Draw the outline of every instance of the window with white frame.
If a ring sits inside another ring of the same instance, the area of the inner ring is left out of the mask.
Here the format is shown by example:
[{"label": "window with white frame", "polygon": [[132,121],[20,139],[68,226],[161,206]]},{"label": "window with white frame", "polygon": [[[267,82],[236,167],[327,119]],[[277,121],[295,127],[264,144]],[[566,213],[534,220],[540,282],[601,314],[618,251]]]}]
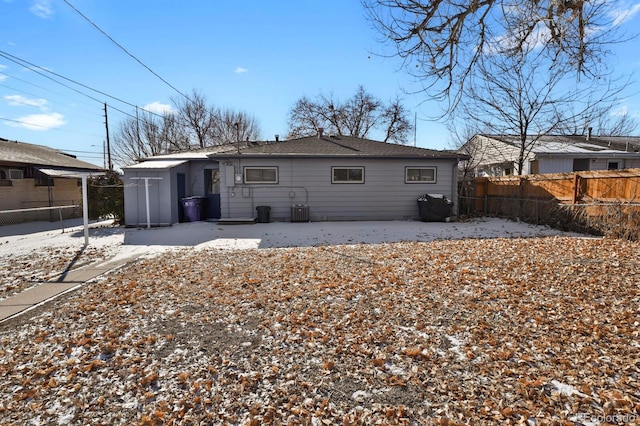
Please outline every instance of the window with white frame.
[{"label": "window with white frame", "polygon": [[436,167],[405,167],[405,183],[436,183],[437,174],[436,171]]},{"label": "window with white frame", "polygon": [[278,168],[274,166],[275,167],[244,167],[243,171],[244,173],[244,183],[249,184],[278,184]]},{"label": "window with white frame", "polygon": [[353,184],[364,183],[364,167],[332,167],[332,183],[342,183]]},{"label": "window with white frame", "polygon": [[609,160],[607,164],[607,169],[610,170],[618,170],[622,167],[620,167],[620,162],[618,161],[613,161]]}]

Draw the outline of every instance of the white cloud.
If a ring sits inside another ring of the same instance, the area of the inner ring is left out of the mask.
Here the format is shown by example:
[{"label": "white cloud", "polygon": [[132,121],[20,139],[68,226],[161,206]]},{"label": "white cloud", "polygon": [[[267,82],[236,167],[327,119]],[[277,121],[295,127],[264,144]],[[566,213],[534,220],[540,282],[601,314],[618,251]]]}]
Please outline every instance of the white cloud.
[{"label": "white cloud", "polygon": [[613,21],[611,25],[616,26],[621,25],[633,18],[636,14],[640,12],[640,3],[631,6],[627,8],[622,8],[613,10],[610,15]]},{"label": "white cloud", "polygon": [[248,69],[240,67],[237,67],[234,72],[237,74],[240,74],[248,72]]},{"label": "white cloud", "polygon": [[39,17],[45,19],[50,18],[54,13],[52,5],[50,0],[35,0],[30,8],[29,7],[30,12]]},{"label": "white cloud", "polygon": [[0,75],[0,82],[1,82],[7,79],[9,77],[5,75]]},{"label": "white cloud", "polygon": [[42,131],[59,127],[65,124],[64,117],[62,114],[56,113],[49,113],[47,114],[34,114],[18,118],[12,122],[8,122],[7,124],[15,127],[21,127],[33,130]]},{"label": "white cloud", "polygon": [[159,102],[156,101],[146,105],[142,107],[143,110],[158,114],[168,114],[173,113],[173,110],[171,105],[167,104],[163,104]]},{"label": "white cloud", "polygon": [[40,98],[34,99],[25,97],[21,95],[7,95],[2,98],[7,100],[9,105],[14,106],[24,106],[22,105],[32,106],[38,108],[43,111],[45,111],[48,103],[47,99]]}]

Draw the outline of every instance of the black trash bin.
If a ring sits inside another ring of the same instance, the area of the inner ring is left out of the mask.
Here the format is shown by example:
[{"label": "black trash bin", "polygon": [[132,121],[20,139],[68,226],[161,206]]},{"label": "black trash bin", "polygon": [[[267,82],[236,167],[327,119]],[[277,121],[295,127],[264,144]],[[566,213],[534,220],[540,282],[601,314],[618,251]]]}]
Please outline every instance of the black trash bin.
[{"label": "black trash bin", "polygon": [[269,206],[258,206],[256,207],[257,213],[257,222],[260,223],[269,223],[270,221],[270,211],[271,207]]},{"label": "black trash bin", "polygon": [[446,196],[439,194],[425,194],[417,199],[419,212],[419,216],[422,221],[446,221],[451,215],[453,204],[453,202],[447,199]]},{"label": "black trash bin", "polygon": [[198,197],[194,196],[192,197],[187,197],[180,200],[182,204],[184,221],[187,222],[191,222],[200,221],[204,219],[204,213],[205,201],[204,197]]}]

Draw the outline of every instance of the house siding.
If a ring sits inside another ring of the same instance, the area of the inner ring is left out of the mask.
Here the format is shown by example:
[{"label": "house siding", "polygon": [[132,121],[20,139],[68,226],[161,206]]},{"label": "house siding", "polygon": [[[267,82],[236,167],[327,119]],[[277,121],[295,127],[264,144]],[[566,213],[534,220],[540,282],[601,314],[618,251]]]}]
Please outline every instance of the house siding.
[{"label": "house siding", "polygon": [[592,158],[586,155],[578,155],[574,156],[569,156],[549,158],[539,158],[539,173],[562,173],[571,172],[573,169],[573,162],[575,158],[589,158],[589,170],[595,171],[600,170],[607,170],[609,161],[618,161],[621,169],[638,168],[640,167],[640,159],[626,158],[612,157]]},{"label": "house siding", "polygon": [[[439,193],[455,200],[456,160],[427,160],[411,159],[407,160],[354,158],[318,159],[242,159],[232,161],[233,169],[221,174],[222,217],[253,217],[257,206],[266,205],[271,207],[271,219],[275,221],[287,221],[291,219],[291,205],[308,204],[311,221],[364,220],[399,220],[418,219],[417,197],[425,193]],[[228,182],[236,174],[242,174],[243,168],[249,166],[278,166],[278,184],[236,184]],[[331,183],[331,167],[365,167],[365,183],[341,184]],[[437,183],[405,184],[405,167],[435,167],[437,171]]]},{"label": "house siding", "polygon": [[81,188],[78,184],[78,179],[54,179],[54,185],[50,187],[51,191],[51,204],[49,197],[49,186],[36,186],[33,179],[28,178],[11,180],[12,186],[0,186],[0,210],[6,210],[32,208],[80,204],[82,199]]}]

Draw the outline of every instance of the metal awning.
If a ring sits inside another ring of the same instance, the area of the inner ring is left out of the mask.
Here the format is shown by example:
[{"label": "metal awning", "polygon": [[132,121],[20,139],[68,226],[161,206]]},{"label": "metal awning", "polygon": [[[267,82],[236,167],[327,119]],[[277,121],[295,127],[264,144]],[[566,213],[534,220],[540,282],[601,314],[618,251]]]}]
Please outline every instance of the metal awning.
[{"label": "metal awning", "polygon": [[129,166],[123,167],[122,170],[138,170],[142,169],[147,170],[152,169],[156,170],[159,169],[169,169],[183,164],[187,162],[187,160],[158,160],[156,161],[146,161]]},{"label": "metal awning", "polygon": [[45,167],[37,167],[35,168],[49,177],[66,178],[77,178],[82,180],[82,199],[83,213],[84,235],[85,246],[89,245],[88,216],[87,177],[91,176],[103,175],[106,173],[98,170],[82,169],[69,170],[69,169]]},{"label": "metal awning", "polygon": [[105,172],[97,170],[72,170],[59,168],[43,167],[35,167],[35,169],[50,177],[55,178],[75,178],[79,179],[85,176],[101,176],[105,174]]}]

